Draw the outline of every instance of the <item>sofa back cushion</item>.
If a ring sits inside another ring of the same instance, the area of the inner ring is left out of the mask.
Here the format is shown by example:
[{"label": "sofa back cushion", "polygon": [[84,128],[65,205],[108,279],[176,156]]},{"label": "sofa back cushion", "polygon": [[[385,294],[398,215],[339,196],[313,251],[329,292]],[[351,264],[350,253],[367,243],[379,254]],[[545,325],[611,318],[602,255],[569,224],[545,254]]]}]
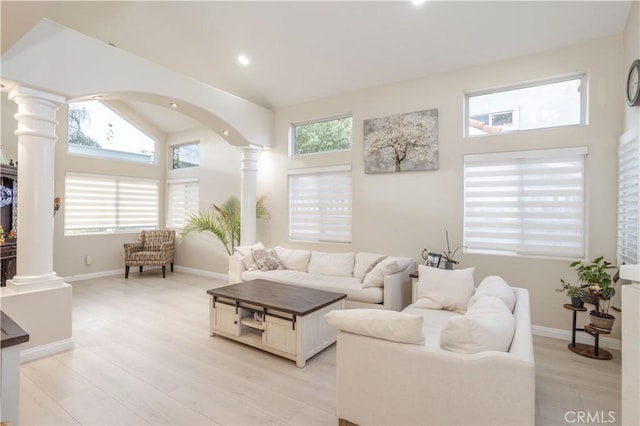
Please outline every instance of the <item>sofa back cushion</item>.
[{"label": "sofa back cushion", "polygon": [[377,287],[384,287],[384,277],[387,275],[393,274],[399,271],[399,267],[398,263],[395,258],[387,257],[375,265],[366,275],[363,279],[363,283],[362,288]]},{"label": "sofa back cushion", "polygon": [[259,269],[253,257],[252,250],[261,250],[266,249],[261,241],[257,243],[252,245],[244,246],[235,246],[235,252],[242,256],[244,265],[246,270],[253,271]]},{"label": "sofa back cushion", "polygon": [[502,300],[494,296],[482,296],[464,315],[451,318],[447,321],[442,329],[440,337],[440,345],[442,349],[463,353],[475,353],[485,351],[497,351],[508,352],[515,332],[515,319]]},{"label": "sofa back cushion", "polygon": [[312,251],[307,271],[313,274],[343,276],[352,276],[355,259],[355,256],[353,252],[340,253],[332,253],[316,251]]},{"label": "sofa back cushion", "polygon": [[403,343],[420,344],[424,344],[424,336],[422,331],[423,323],[423,316],[394,311],[375,309],[350,309],[348,310],[334,310],[325,315],[325,318],[329,324],[340,330],[362,335]]},{"label": "sofa back cushion", "polygon": [[365,252],[358,252],[355,256],[355,262],[353,270],[353,277],[363,279],[368,271],[374,268],[369,269],[372,265],[375,266],[374,263],[384,260],[386,257],[385,255],[373,253]]},{"label": "sofa back cushion", "polygon": [[276,246],[275,250],[281,262],[285,269],[297,271],[306,272],[309,262],[311,255],[311,251],[307,250],[290,249],[278,246]]},{"label": "sofa back cushion", "polygon": [[431,309],[443,309],[461,313],[465,312],[469,300],[475,291],[473,275],[475,268],[468,268],[460,270],[450,270],[440,269],[423,265],[419,265],[419,277],[416,292],[416,301],[413,306],[417,307]]},{"label": "sofa back cushion", "polygon": [[512,288],[507,284],[505,280],[498,276],[492,275],[484,278],[467,304],[467,310],[469,310],[478,300],[484,296],[495,296],[502,300],[510,311],[513,312],[516,301],[516,297]]}]

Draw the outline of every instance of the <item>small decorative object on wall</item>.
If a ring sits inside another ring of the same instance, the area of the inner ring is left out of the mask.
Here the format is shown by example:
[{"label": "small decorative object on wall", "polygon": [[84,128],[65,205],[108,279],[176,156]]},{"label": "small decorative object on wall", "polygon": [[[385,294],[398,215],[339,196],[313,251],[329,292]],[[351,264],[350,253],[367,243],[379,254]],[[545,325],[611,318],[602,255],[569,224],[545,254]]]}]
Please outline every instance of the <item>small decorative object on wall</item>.
[{"label": "small decorative object on wall", "polygon": [[629,106],[640,106],[640,59],[633,61],[629,71],[626,84],[627,86],[627,100]]},{"label": "small decorative object on wall", "polygon": [[372,119],[364,120],[364,149],[365,173],[393,172],[423,170],[438,170],[438,109],[431,109]]}]

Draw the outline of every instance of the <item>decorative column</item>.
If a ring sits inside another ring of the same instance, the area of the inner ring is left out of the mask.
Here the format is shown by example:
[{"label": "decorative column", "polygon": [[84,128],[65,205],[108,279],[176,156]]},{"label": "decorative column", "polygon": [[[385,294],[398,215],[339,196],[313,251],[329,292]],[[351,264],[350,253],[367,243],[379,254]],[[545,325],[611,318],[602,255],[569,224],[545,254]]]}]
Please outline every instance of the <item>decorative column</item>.
[{"label": "decorative column", "polygon": [[9,98],[18,104],[18,112],[15,117],[19,125],[15,133],[18,137],[18,181],[19,189],[18,202],[17,249],[16,276],[8,283],[13,284],[15,290],[19,291],[53,287],[63,285],[64,281],[53,271],[53,242],[54,162],[55,156],[54,143],[57,138],[55,132],[57,107],[66,100],[60,96],[24,87],[17,87],[9,92]]},{"label": "decorative column", "polygon": [[259,150],[257,147],[249,146],[240,149],[241,155],[241,165],[240,169],[241,173],[241,245],[250,245],[256,242],[257,235],[256,218],[257,178],[257,165]]}]

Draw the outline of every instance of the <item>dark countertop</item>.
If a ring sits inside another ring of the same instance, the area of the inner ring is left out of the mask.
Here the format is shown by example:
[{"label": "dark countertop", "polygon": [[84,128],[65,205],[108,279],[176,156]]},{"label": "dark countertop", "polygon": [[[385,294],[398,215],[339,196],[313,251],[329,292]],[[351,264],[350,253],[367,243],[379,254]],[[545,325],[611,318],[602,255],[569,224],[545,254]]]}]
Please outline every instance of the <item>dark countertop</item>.
[{"label": "dark countertop", "polygon": [[1,348],[5,348],[20,344],[29,341],[29,334],[26,332],[7,315],[4,312],[0,311],[1,316],[0,323],[0,327],[2,335],[1,340]]}]

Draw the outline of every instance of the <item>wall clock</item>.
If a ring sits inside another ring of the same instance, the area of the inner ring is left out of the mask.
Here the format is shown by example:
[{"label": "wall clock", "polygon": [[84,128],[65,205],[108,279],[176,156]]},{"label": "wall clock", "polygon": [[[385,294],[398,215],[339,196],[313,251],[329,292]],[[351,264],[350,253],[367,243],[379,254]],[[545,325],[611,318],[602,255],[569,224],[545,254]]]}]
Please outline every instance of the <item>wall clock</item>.
[{"label": "wall clock", "polygon": [[640,105],[640,59],[633,62],[630,68],[629,73],[627,79],[627,99],[629,106],[636,106]]}]

